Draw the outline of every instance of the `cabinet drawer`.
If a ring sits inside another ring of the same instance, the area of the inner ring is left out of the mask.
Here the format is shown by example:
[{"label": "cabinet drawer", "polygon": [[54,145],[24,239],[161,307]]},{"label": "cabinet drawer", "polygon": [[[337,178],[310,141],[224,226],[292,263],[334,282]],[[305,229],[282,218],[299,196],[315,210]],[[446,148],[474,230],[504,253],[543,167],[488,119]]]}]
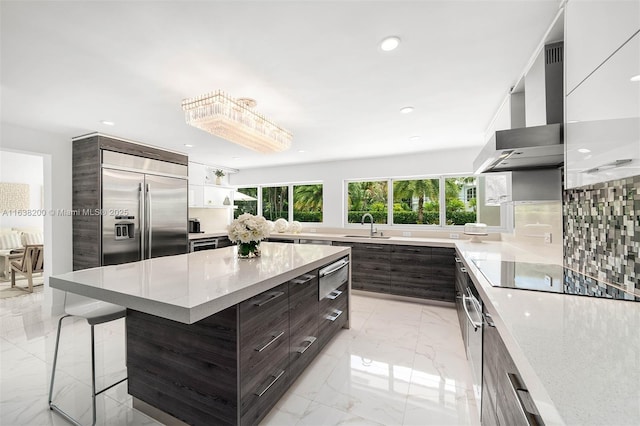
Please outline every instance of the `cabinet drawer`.
[{"label": "cabinet drawer", "polygon": [[259,339],[263,333],[270,331],[274,324],[280,321],[282,317],[288,316],[289,303],[288,296],[288,292],[289,286],[287,282],[243,302],[239,304],[240,326],[240,332],[245,339],[250,339],[252,335]]},{"label": "cabinet drawer", "polygon": [[352,250],[365,253],[390,253],[391,249],[391,245],[383,244],[356,243],[353,243]]},{"label": "cabinet drawer", "polygon": [[[318,313],[316,308],[313,318],[309,318],[294,328],[292,323],[290,342],[290,353],[289,380],[292,381],[296,379],[315,357],[319,351],[319,346],[321,342],[319,340],[318,317]],[[315,305],[317,308],[317,300]]]},{"label": "cabinet drawer", "polygon": [[337,291],[321,300],[319,306],[319,335],[320,343],[319,347],[323,347],[346,323],[348,319],[348,311],[347,284],[343,284]]},{"label": "cabinet drawer", "polygon": [[318,297],[318,273],[317,270],[312,273],[306,274],[289,281],[289,305],[292,324],[297,321],[296,317],[303,316],[308,312],[310,307],[317,305]]},{"label": "cabinet drawer", "polygon": [[240,424],[250,426],[258,424],[282,396],[288,388],[288,367],[289,359],[286,357],[269,367],[263,379],[254,383],[251,390],[242,396],[241,403],[241,417]]},{"label": "cabinet drawer", "polygon": [[397,253],[398,255],[402,254],[419,255],[423,255],[428,256],[432,254],[432,248],[424,246],[413,246],[397,245],[393,245],[392,248],[392,253]]}]

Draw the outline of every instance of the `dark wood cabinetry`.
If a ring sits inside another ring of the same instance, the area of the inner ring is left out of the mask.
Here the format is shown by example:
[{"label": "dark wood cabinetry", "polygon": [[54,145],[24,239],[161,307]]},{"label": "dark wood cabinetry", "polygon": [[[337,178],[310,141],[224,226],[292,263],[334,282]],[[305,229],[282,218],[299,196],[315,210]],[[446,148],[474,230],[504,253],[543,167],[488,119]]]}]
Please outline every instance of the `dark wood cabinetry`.
[{"label": "dark wood cabinetry", "polygon": [[184,324],[131,310],[127,314],[127,356],[129,394],[187,423],[197,425],[257,425],[322,349],[348,321],[348,281],[319,301],[319,269],[314,269],[289,281],[193,324]]},{"label": "dark wood cabinetry", "polygon": [[290,336],[290,356],[289,381],[293,382],[317,355],[320,346],[318,322],[319,303],[318,274],[316,270],[312,273],[305,274],[289,282]]},{"label": "dark wood cabinetry", "polygon": [[352,288],[354,289],[390,294],[390,245],[378,244],[358,243],[342,242],[334,241],[332,245],[352,247],[351,258]]},{"label": "dark wood cabinetry", "polygon": [[442,301],[455,302],[455,250],[451,248],[368,243],[354,243],[333,241],[333,245],[348,246],[352,248],[352,289]]},{"label": "dark wood cabinetry", "polygon": [[322,347],[331,340],[336,333],[347,323],[348,317],[348,288],[346,282],[336,290],[323,298],[319,303],[319,336],[320,342],[319,346]]},{"label": "dark wood cabinetry", "polygon": [[503,341],[495,327],[485,322],[483,333],[483,357],[481,421],[484,426],[494,425],[513,426],[528,426],[544,424],[537,410]]},{"label": "dark wood cabinetry", "polygon": [[454,256],[454,249],[418,246],[393,245],[391,251],[391,280],[390,287],[393,294],[450,302],[454,302],[455,261]]}]

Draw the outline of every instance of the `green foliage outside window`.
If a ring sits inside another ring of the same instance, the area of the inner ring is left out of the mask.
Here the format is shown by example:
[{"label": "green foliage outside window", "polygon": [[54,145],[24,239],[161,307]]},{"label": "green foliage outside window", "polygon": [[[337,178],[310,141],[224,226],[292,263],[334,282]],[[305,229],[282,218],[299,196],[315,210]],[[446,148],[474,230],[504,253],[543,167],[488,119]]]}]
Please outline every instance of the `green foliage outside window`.
[{"label": "green foliage outside window", "polygon": [[293,220],[301,222],[322,222],[323,218],[323,184],[312,184],[310,185],[293,185]]},{"label": "green foliage outside window", "polygon": [[272,187],[262,187],[262,215],[268,220],[274,221],[280,218],[287,220],[289,220],[288,203],[288,186],[276,186]]},{"label": "green foliage outside window", "polygon": [[362,216],[367,213],[371,213],[375,223],[385,224],[388,223],[387,216],[388,190],[387,192],[388,185],[387,181],[365,181],[361,182],[352,182],[348,183],[348,223],[361,223]]}]

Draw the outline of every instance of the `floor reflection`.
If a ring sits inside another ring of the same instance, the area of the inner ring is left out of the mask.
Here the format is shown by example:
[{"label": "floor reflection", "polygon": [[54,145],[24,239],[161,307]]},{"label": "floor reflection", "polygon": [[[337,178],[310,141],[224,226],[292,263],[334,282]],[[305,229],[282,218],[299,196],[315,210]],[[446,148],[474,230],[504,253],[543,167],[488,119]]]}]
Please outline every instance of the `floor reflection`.
[{"label": "floor reflection", "polygon": [[[350,424],[385,425],[479,425],[470,373],[464,352],[455,309],[451,308],[354,295],[352,299],[352,328],[341,332],[322,352],[263,421],[262,425],[327,425]],[[45,295],[38,293],[0,301],[0,425],[59,425],[66,424],[48,410],[47,403],[48,381],[50,376],[57,317],[53,317],[41,306]],[[90,424],[90,387],[89,328],[83,320],[65,324],[61,349],[61,362],[56,381],[60,384],[58,399]],[[124,321],[116,321],[96,329],[97,353],[100,382],[121,373],[124,366]],[[154,425],[158,423],[133,409],[124,382],[99,397],[98,424],[117,425]]]}]

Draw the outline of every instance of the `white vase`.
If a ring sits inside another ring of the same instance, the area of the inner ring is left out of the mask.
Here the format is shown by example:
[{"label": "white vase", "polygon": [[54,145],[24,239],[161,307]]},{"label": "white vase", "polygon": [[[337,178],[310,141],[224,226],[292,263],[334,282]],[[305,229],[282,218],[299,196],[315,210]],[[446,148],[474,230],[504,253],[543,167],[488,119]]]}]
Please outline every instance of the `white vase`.
[{"label": "white vase", "polygon": [[222,180],[221,177],[216,176],[216,185],[220,185],[222,184]]}]

